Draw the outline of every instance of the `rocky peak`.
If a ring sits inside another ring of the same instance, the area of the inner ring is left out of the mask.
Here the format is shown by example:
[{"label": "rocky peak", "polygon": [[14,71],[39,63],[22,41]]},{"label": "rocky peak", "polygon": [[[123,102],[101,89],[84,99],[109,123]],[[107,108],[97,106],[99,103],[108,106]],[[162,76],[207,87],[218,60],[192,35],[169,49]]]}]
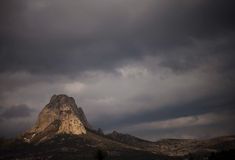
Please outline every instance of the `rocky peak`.
[{"label": "rocky peak", "polygon": [[33,128],[25,133],[23,136],[25,141],[31,142],[32,141],[40,141],[51,137],[57,134],[63,133],[70,134],[80,135],[81,134],[86,134],[86,128],[91,128],[90,124],[89,124],[83,111],[82,108],[78,108],[73,97],[69,97],[66,95],[53,95],[50,100],[50,101],[43,109],[40,113],[37,121]]},{"label": "rocky peak", "polygon": [[98,128],[97,133],[100,135],[104,135],[104,133],[102,129],[100,128]]},{"label": "rocky peak", "polygon": [[70,97],[66,95],[60,94],[62,95],[54,95],[52,96],[48,105],[48,106],[53,107],[60,107],[55,104],[64,103],[68,103],[74,105],[76,105],[75,101],[73,97]]},{"label": "rocky peak", "polygon": [[114,130],[111,134],[115,135],[119,135],[119,133],[118,132]]},{"label": "rocky peak", "polygon": [[80,118],[80,119],[85,127],[85,128],[89,129],[93,129],[92,128],[87,119],[84,113],[82,108],[80,107],[79,106],[78,111],[77,113]]},{"label": "rocky peak", "polygon": [[149,141],[144,140],[131,135],[127,134],[120,133],[114,130],[112,133],[105,135],[108,137],[114,140],[127,144],[132,144],[130,145],[134,144],[134,145],[138,143],[144,143],[149,142]]}]

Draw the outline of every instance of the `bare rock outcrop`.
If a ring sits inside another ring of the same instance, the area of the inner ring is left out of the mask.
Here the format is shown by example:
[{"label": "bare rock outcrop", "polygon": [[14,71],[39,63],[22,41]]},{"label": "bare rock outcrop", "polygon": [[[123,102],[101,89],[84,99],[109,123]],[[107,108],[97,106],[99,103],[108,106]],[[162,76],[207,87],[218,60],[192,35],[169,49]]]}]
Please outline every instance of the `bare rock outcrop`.
[{"label": "bare rock outcrop", "polygon": [[86,128],[91,128],[90,124],[89,124],[83,111],[82,108],[78,108],[73,97],[69,97],[66,95],[53,95],[49,103],[43,109],[40,113],[38,117],[38,119],[35,125],[28,131],[23,135],[23,139],[27,142],[36,142],[44,140],[52,137],[57,134],[76,134],[74,135],[86,134]]}]

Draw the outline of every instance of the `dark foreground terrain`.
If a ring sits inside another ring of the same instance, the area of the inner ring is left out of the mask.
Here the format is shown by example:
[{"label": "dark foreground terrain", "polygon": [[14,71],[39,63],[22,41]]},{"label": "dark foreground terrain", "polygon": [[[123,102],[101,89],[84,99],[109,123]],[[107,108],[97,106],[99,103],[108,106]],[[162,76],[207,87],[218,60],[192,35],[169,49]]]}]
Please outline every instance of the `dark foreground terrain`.
[{"label": "dark foreground terrain", "polygon": [[0,139],[0,160],[50,160],[54,160],[58,159],[63,160],[91,160],[96,159],[119,160],[159,160],[176,160],[184,159],[193,160],[212,159],[216,160],[221,159],[234,159],[235,147],[235,136],[222,137],[206,140],[191,140],[167,139],[155,142],[152,142],[140,139],[133,136],[116,132],[106,135],[99,134],[95,132],[89,131],[87,134],[78,136],[72,135],[58,135],[48,140],[38,143],[26,143],[19,139],[12,140]]}]

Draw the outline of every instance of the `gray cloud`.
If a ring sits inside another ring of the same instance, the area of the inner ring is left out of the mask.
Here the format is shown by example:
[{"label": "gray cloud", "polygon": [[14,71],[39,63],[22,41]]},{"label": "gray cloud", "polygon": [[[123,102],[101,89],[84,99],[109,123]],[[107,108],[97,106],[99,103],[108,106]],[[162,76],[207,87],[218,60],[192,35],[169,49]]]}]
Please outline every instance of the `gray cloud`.
[{"label": "gray cloud", "polygon": [[[202,114],[211,113],[219,113],[224,111],[228,111],[231,113],[235,113],[235,109],[234,108],[235,102],[233,98],[234,97],[228,97],[220,95],[216,96],[202,99],[196,101],[192,101],[189,103],[183,104],[185,103],[178,103],[174,105],[170,106],[164,106],[160,108],[152,107],[151,106],[152,109],[137,113],[133,114],[129,114],[124,116],[116,117],[109,116],[101,118],[97,121],[93,122],[97,125],[99,124],[103,128],[107,130],[112,130],[116,128],[120,128],[135,124],[137,124],[145,122],[160,121],[165,120],[187,116],[194,116]],[[106,119],[112,119],[112,121],[106,121]]]},{"label": "gray cloud", "polygon": [[0,106],[0,127],[1,129],[0,136],[8,137],[14,137],[17,135],[22,134],[25,130],[29,129],[33,122],[31,116],[34,115],[35,109],[31,108],[28,106],[24,104],[19,104],[21,105],[17,105],[6,107]]},{"label": "gray cloud", "polygon": [[[189,1],[174,2],[170,1],[155,1],[149,0],[144,2],[140,1],[112,1],[108,2],[102,0],[97,2],[85,1],[49,1],[29,1],[19,2],[15,1],[3,2],[4,10],[4,15],[1,19],[3,26],[0,33],[4,35],[1,41],[1,71],[15,71],[20,70],[29,71],[35,73],[69,73],[80,72],[86,70],[111,70],[124,61],[139,59],[147,55],[160,55],[163,59],[163,66],[181,69],[190,68],[199,65],[201,60],[216,56],[213,50],[217,49],[216,44],[217,40],[225,39],[228,41],[225,45],[232,44],[226,47],[234,50],[233,39],[227,39],[234,31],[234,19],[233,2],[229,1]],[[210,47],[204,49],[206,53],[202,53],[195,55],[196,53],[191,54],[189,50],[194,48],[194,40],[199,41],[210,40]],[[183,53],[174,53],[175,48],[189,48]],[[223,63],[226,63],[234,55],[228,55],[228,59],[226,58]],[[221,54],[229,52],[224,50]]]},{"label": "gray cloud", "polygon": [[[235,129],[231,124],[231,122],[229,121],[221,123],[204,125],[190,126],[179,128],[156,129],[152,129],[147,131],[142,130],[134,131],[128,130],[128,133],[141,137],[145,139],[149,139],[155,141],[156,141],[163,138],[197,138],[199,137],[203,139],[208,139],[208,137],[215,137],[219,136],[230,135],[234,133]],[[122,131],[125,132],[127,131]]]},{"label": "gray cloud", "polygon": [[[88,118],[95,126],[100,127],[107,131],[117,128],[121,129],[129,125],[136,125],[140,123],[165,120],[187,116],[195,116],[208,113],[218,113],[224,111],[234,112],[234,102],[233,98],[235,86],[234,46],[235,12],[233,8],[235,2],[227,0],[223,1],[217,0],[185,0],[181,1],[157,0],[99,0],[95,1],[85,0],[77,1],[69,0],[65,1],[59,0],[27,0],[23,1],[13,0],[0,2],[0,102],[2,106],[13,106],[13,107],[1,109],[1,117],[11,120],[11,128],[8,132],[14,134],[22,130],[22,128],[13,129],[18,123],[22,123],[25,128],[35,120],[36,115],[48,101],[51,95],[63,93],[79,99],[78,103],[83,106]],[[165,134],[167,130],[153,132],[147,131],[140,136],[145,137],[154,133]],[[214,127],[227,130],[231,124]],[[175,130],[176,137],[183,133],[182,129]],[[15,122],[14,118],[22,118],[21,122]],[[14,106],[15,104],[27,104],[20,106]],[[2,123],[1,128],[7,125]]]},{"label": "gray cloud", "polygon": [[30,116],[30,115],[33,111],[34,110],[30,108],[26,105],[16,105],[18,106],[4,107],[0,107],[0,112],[1,118],[5,119],[18,118],[26,117]]}]

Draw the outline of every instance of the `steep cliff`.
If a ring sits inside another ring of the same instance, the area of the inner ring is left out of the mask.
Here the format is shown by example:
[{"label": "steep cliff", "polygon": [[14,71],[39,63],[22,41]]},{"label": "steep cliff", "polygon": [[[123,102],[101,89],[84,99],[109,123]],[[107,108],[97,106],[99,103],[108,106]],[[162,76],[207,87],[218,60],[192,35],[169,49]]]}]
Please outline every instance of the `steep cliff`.
[{"label": "steep cliff", "polygon": [[49,103],[43,109],[40,113],[38,117],[38,119],[35,125],[28,131],[23,135],[23,137],[26,142],[41,141],[52,137],[57,134],[76,134],[74,135],[86,134],[86,128],[91,128],[90,124],[89,124],[83,111],[82,108],[78,108],[73,97],[69,97],[66,95],[53,95]]}]

